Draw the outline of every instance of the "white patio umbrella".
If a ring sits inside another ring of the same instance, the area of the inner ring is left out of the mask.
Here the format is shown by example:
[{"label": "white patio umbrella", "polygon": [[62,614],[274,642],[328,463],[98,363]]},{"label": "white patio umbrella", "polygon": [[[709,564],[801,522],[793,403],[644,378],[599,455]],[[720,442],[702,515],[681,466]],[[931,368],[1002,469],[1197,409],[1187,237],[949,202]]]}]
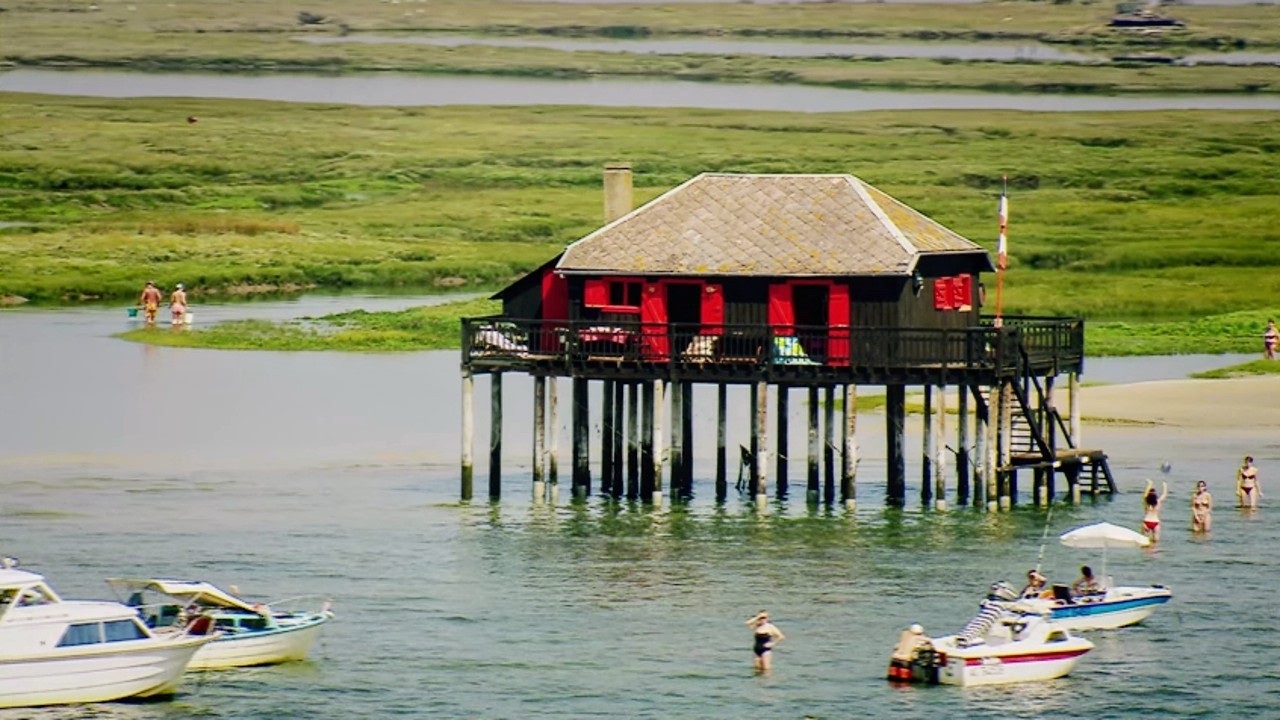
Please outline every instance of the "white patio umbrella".
[{"label": "white patio umbrella", "polygon": [[1060,535],[1060,541],[1064,546],[1080,549],[1103,549],[1102,575],[1106,578],[1106,552],[1109,547],[1143,548],[1151,545],[1151,539],[1136,531],[1105,522],[1100,522],[1074,529]]}]

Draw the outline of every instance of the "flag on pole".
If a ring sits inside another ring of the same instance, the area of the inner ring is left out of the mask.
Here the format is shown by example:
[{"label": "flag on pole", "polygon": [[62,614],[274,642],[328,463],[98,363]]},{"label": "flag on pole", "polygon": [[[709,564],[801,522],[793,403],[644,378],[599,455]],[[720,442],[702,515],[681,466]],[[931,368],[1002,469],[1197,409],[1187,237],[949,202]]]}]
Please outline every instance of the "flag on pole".
[{"label": "flag on pole", "polygon": [[1007,184],[1007,176],[1002,176],[1002,192],[999,203],[999,235],[997,251],[998,256],[996,273],[997,277],[997,287],[994,326],[998,328],[1003,326],[1002,308],[1003,302],[1003,280],[1004,272],[1007,268],[1007,236],[1006,238],[1008,215]]},{"label": "flag on pole", "polygon": [[1002,180],[1002,193],[999,203],[999,236],[997,252],[998,252],[998,267],[1001,271],[1007,268],[1007,240],[1006,236],[1008,219],[1007,176]]}]

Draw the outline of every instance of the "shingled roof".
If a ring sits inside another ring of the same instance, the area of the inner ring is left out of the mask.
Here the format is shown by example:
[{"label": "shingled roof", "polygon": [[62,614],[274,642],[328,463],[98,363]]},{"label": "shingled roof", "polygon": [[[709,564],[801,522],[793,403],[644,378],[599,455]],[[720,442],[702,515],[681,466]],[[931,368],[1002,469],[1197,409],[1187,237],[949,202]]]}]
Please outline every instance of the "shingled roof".
[{"label": "shingled roof", "polygon": [[981,247],[851,175],[746,175],[707,173],[697,176],[642,207],[569,245],[556,268],[561,273],[793,276],[910,275],[922,254],[981,253],[988,268],[991,262]]}]

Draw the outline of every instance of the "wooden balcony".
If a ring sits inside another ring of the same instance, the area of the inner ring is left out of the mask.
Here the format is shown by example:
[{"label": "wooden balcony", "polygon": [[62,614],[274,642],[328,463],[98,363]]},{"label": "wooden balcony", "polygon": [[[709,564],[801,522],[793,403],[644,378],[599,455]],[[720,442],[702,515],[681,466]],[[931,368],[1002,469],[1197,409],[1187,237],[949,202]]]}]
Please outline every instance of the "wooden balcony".
[{"label": "wooden balcony", "polygon": [[462,365],[473,373],[523,371],[541,375],[635,380],[673,378],[712,382],[766,382],[796,384],[939,384],[963,382],[988,385],[1029,373],[1044,376],[1081,371],[1084,357],[1084,322],[1076,318],[1006,317],[1002,327],[996,328],[988,317],[977,327],[953,329],[731,325],[649,324],[634,322],[536,321],[492,316],[462,320]]}]

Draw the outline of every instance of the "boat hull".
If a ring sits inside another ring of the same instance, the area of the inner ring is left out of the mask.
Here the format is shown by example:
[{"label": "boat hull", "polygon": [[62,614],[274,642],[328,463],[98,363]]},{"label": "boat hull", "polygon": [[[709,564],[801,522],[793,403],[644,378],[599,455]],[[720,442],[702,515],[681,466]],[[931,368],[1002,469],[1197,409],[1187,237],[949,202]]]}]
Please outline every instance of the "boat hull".
[{"label": "boat hull", "polygon": [[225,634],[200,649],[190,663],[189,668],[195,670],[219,669],[274,664],[304,659],[318,639],[321,629],[329,619],[327,615],[319,615],[307,620],[277,628],[256,632]]},{"label": "boat hull", "polygon": [[1172,592],[1166,588],[1150,587],[1118,587],[1108,590],[1102,601],[1061,604],[1052,607],[1050,618],[1053,622],[1069,630],[1089,630],[1112,629],[1133,625],[1146,619],[1160,606],[1172,599]]},{"label": "boat hull", "polygon": [[1036,653],[1021,653],[1005,655],[995,654],[968,656],[949,654],[946,663],[938,671],[938,683],[962,686],[975,686],[1042,681],[1063,677],[1071,672],[1081,657],[1091,648],[1091,644]]},{"label": "boat hull", "polygon": [[176,691],[184,671],[197,650],[210,639],[202,637],[183,637],[173,639],[97,645],[89,649],[61,648],[44,656],[30,657],[0,657],[0,708],[5,708],[97,702],[168,695]]}]

